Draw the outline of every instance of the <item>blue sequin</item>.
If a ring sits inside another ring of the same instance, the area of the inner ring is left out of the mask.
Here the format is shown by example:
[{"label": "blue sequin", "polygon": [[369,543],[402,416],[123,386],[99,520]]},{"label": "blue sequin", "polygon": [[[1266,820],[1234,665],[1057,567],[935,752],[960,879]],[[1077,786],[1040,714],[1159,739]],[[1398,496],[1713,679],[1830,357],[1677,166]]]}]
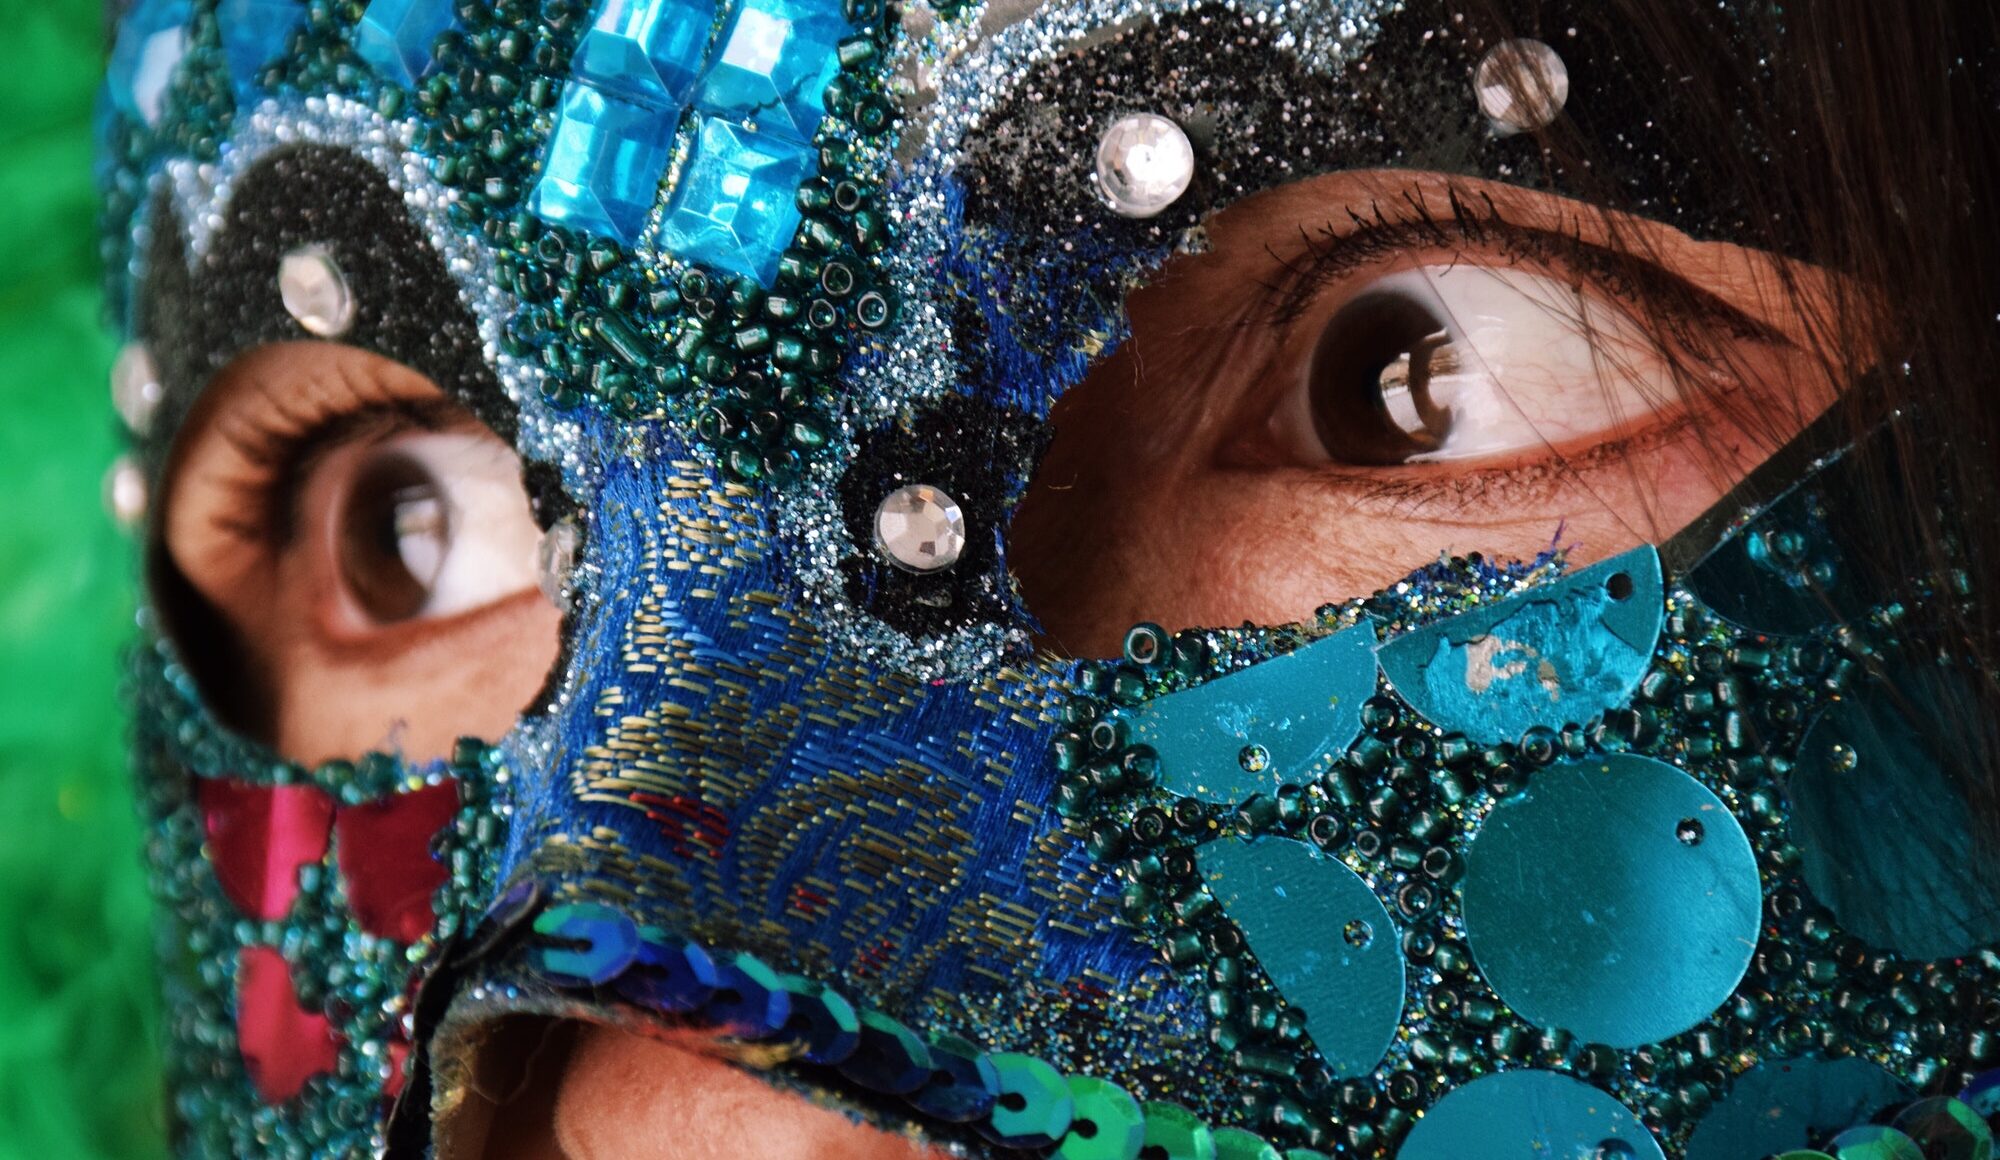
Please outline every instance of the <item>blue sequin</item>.
[{"label": "blue sequin", "polygon": [[1905,1101],[1911,1094],[1907,1086],[1873,1062],[1854,1059],[1809,1058],[1765,1060],[1736,1078],[1725,1097],[1702,1118],[1688,1144],[1685,1160],[1736,1160],[1740,1157],[1773,1155],[1799,1149],[1846,1126],[1868,1120],[1882,1109]]},{"label": "blue sequin", "polygon": [[301,0],[221,0],[217,10],[222,46],[232,81],[240,97],[251,93],[257,88],[260,76],[270,63],[286,53],[293,35],[303,24],[307,12]]},{"label": "blue sequin", "polygon": [[1131,741],[1151,746],[1159,754],[1162,785],[1175,793],[1229,804],[1311,778],[1327,762],[1339,756],[1361,731],[1361,706],[1376,690],[1375,631],[1366,622],[1270,660],[1141,705],[1130,716]]},{"label": "blue sequin", "polygon": [[825,0],[744,0],[726,26],[696,102],[703,111],[753,123],[763,134],[781,134],[797,142],[808,142],[825,114],[823,93],[839,68],[837,45],[851,30],[838,3]]},{"label": "blue sequin", "polygon": [[1395,689],[1432,723],[1486,744],[1515,740],[1531,727],[1581,723],[1626,702],[1649,666],[1664,614],[1659,559],[1652,547],[1640,547],[1552,583],[1404,635],[1383,645],[1377,657]]},{"label": "blue sequin", "polygon": [[1399,936],[1383,904],[1363,880],[1344,864],[1295,839],[1267,838],[1251,843],[1227,838],[1198,846],[1195,859],[1209,890],[1240,928],[1257,960],[1287,1002],[1304,1011],[1310,1036],[1336,1078],[1371,1072],[1385,1054],[1398,1028],[1404,999],[1405,970]]},{"label": "blue sequin", "polygon": [[660,232],[661,245],[686,259],[753,278],[766,285],[773,279],[781,252],[789,245],[801,217],[795,202],[796,190],[812,169],[813,159],[810,149],[775,137],[753,133],[729,122],[703,117],[693,155],[681,178]]},{"label": "blue sequin", "polygon": [[617,909],[602,904],[578,902],[551,908],[536,917],[532,929],[557,942],[537,948],[536,961],[538,969],[560,982],[575,981],[595,987],[617,977],[633,963],[641,948],[639,932],[631,919]]},{"label": "blue sequin", "polygon": [[379,76],[412,87],[434,65],[433,46],[438,37],[457,22],[453,0],[371,0],[355,31],[355,51]]},{"label": "blue sequin", "polygon": [[607,95],[581,82],[571,81],[565,89],[558,121],[550,137],[542,173],[531,197],[531,210],[542,218],[590,233],[612,236],[628,244],[636,238],[653,205],[671,153],[677,119],[675,112],[650,108]]},{"label": "blue sequin", "polygon": [[1635,1115],[1614,1097],[1569,1076],[1538,1070],[1514,1070],[1484,1076],[1451,1091],[1417,1122],[1397,1154],[1397,1160],[1531,1160],[1618,1158],[1622,1160],[1664,1160],[1660,1144]]},{"label": "blue sequin", "polygon": [[1618,755],[1551,766],[1535,774],[1524,795],[1494,807],[1467,852],[1461,903],[1471,953],[1497,994],[1525,1019],[1544,1029],[1565,1029],[1585,1041],[1622,1048],[1654,1043],[1692,1027],[1723,1003],[1743,976],[1758,943],[1762,896],[1756,858],[1739,823],[1717,796],[1686,773],[1646,757]]},{"label": "blue sequin", "polygon": [[661,108],[684,108],[699,77],[716,12],[714,0],[603,0],[574,57],[573,74],[604,92]]},{"label": "blue sequin", "polygon": [[107,68],[106,85],[113,104],[129,117],[150,126],[157,123],[171,77],[187,48],[191,7],[187,0],[142,0],[121,22]]}]

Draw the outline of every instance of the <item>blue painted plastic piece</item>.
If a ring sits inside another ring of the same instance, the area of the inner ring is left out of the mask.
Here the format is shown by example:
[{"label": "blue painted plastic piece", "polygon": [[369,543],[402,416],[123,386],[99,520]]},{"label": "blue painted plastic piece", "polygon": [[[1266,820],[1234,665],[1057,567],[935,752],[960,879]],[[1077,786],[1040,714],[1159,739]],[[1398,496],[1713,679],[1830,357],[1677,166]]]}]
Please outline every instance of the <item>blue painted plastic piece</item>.
[{"label": "blue painted plastic piece", "polygon": [[854,1054],[861,1042],[860,1021],[851,1003],[837,992],[816,981],[797,975],[782,975],[779,981],[790,997],[790,1008],[786,1031],[802,1040],[801,1058],[814,1064],[829,1065],[840,1063]]},{"label": "blue painted plastic piece", "polygon": [[531,195],[530,209],[545,220],[593,234],[609,236],[629,245],[638,235],[656,198],[670,158],[678,114],[641,105],[605,94],[580,81],[570,81],[565,89],[557,122],[551,134],[541,175]]},{"label": "blue painted plastic piece", "polygon": [[1285,784],[1307,781],[1344,752],[1361,730],[1361,706],[1376,690],[1375,629],[1365,622],[1284,655],[1143,704],[1130,713],[1130,740],[1151,746],[1159,755],[1162,785],[1173,792],[1215,802],[1234,803]]},{"label": "blue painted plastic piece", "polygon": [[303,0],[221,0],[217,8],[217,18],[224,55],[235,90],[240,98],[255,92],[261,75],[271,62],[286,54],[293,36],[304,23],[306,10]]},{"label": "blue painted plastic piece", "polygon": [[112,103],[128,117],[149,126],[157,124],[172,75],[186,51],[191,8],[188,0],[141,0],[121,22],[107,66],[106,85]]},{"label": "blue painted plastic piece", "polygon": [[1740,1157],[1774,1155],[1808,1147],[1810,1143],[1848,1126],[1866,1122],[1878,1112],[1911,1098],[1911,1089],[1878,1065],[1865,1060],[1809,1058],[1765,1060],[1736,1078],[1725,1096],[1703,1116],[1688,1144],[1685,1160],[1736,1160]]},{"label": "blue painted plastic piece", "polygon": [[1747,969],[1757,945],[1762,896],[1757,864],[1747,838],[1729,808],[1690,775],[1660,762],[1629,754],[1554,765],[1535,774],[1523,796],[1495,806],[1467,851],[1462,903],[1467,938],[1475,960],[1501,999],[1538,1028],[1568,1030],[1580,1040],[1624,1048],[1657,1042],[1694,1026],[1727,999]]},{"label": "blue painted plastic piece", "polygon": [[789,1019],[791,998],[775,971],[756,957],[746,953],[737,953],[717,962],[717,989],[703,1012],[726,1034],[745,1039],[768,1038],[781,1030]]},{"label": "blue painted plastic piece", "polygon": [[355,31],[355,51],[379,76],[411,88],[432,69],[435,62],[433,47],[438,37],[457,23],[454,0],[371,0]]},{"label": "blue painted plastic piece", "polygon": [[1665,1160],[1659,1143],[1632,1112],[1611,1095],[1565,1075],[1539,1070],[1514,1070],[1484,1076],[1449,1092],[1414,1125],[1397,1154],[1397,1160],[1601,1160]]},{"label": "blue painted plastic piece", "polygon": [[967,1041],[955,1036],[939,1035],[929,1042],[933,1073],[921,1088],[907,1097],[912,1106],[927,1116],[951,1123],[965,1123],[981,1120],[990,1113],[999,1096],[999,1075],[986,1053]]},{"label": "blue painted plastic piece", "polygon": [[718,970],[712,958],[700,944],[670,936],[658,928],[646,927],[640,930],[642,942],[634,963],[617,981],[618,992],[634,1002],[651,1009],[670,1012],[692,1011],[708,1001],[718,984]]},{"label": "blue painted plastic piece", "polygon": [[812,171],[815,158],[808,147],[716,119],[702,117],[693,154],[681,176],[660,232],[660,245],[688,260],[749,277],[766,286],[773,280],[781,253],[789,246],[801,218],[795,199],[798,187]]},{"label": "blue painted plastic piece", "polygon": [[837,1068],[842,1075],[868,1090],[895,1095],[909,1094],[916,1091],[932,1078],[932,1056],[925,1042],[904,1024],[878,1011],[869,1010],[861,1013],[858,1046]]},{"label": "blue painted plastic piece", "polygon": [[807,143],[825,114],[823,93],[839,69],[837,44],[852,31],[837,0],[743,0],[725,27],[699,93],[696,104],[706,112],[754,124],[762,135],[781,135],[799,143]]},{"label": "blue painted plastic piece", "polygon": [[1251,843],[1226,837],[1196,847],[1196,861],[1205,882],[1227,915],[1240,926],[1254,956],[1287,1001],[1305,1013],[1307,1031],[1336,1078],[1359,1076],[1374,1070],[1394,1039],[1404,1002],[1405,966],[1398,933],[1382,903],[1365,882],[1342,862],[1301,841],[1269,837]]},{"label": "blue painted plastic piece", "polygon": [[602,0],[573,58],[572,74],[604,92],[663,109],[684,108],[700,75],[716,14],[715,0]]},{"label": "blue painted plastic piece", "polygon": [[579,901],[550,908],[536,917],[532,929],[555,942],[537,947],[534,961],[539,970],[564,985],[602,985],[625,971],[636,959],[642,946],[638,931],[629,917],[611,906]]},{"label": "blue painted plastic piece", "polygon": [[1433,724],[1486,744],[1517,740],[1529,728],[1580,724],[1626,702],[1651,663],[1664,614],[1660,564],[1654,548],[1645,545],[1530,591],[1411,632],[1381,645],[1377,657],[1394,688]]}]

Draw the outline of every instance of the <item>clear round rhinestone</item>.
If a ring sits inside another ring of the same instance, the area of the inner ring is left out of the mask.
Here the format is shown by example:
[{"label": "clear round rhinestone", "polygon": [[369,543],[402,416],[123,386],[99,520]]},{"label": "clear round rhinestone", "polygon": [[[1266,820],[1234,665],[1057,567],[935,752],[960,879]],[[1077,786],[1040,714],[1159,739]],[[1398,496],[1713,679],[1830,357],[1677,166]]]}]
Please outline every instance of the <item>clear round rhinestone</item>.
[{"label": "clear round rhinestone", "polygon": [[1473,85],[1479,106],[1499,134],[1508,135],[1540,129],[1553,121],[1565,105],[1569,91],[1569,79],[1565,63],[1550,46],[1536,39],[1523,38],[1504,41],[1489,50],[1475,68]]},{"label": "clear round rhinestone", "polygon": [[540,538],[537,545],[535,566],[538,585],[543,593],[557,609],[566,612],[571,610],[576,551],[579,543],[578,529],[572,518],[565,517],[555,522]]},{"label": "clear round rhinestone", "polygon": [[148,503],[148,488],[144,473],[131,455],[122,455],[112,463],[103,480],[103,501],[107,510],[118,524],[127,529],[138,528],[145,519]]},{"label": "clear round rhinestone", "polygon": [[931,572],[951,567],[960,557],[967,541],[963,511],[953,498],[937,488],[926,484],[915,484],[898,488],[883,499],[873,520],[877,547],[896,566],[915,572]]},{"label": "clear round rhinestone", "polygon": [[110,384],[113,404],[129,429],[136,435],[146,435],[163,394],[156,365],[147,347],[141,342],[130,342],[122,348],[112,368]]},{"label": "clear round rhinestone", "polygon": [[1187,190],[1194,172],[1195,160],[1192,145],[1183,130],[1172,120],[1155,114],[1143,113],[1118,118],[1102,135],[1095,158],[1096,186],[1107,204],[1120,215],[1133,218],[1150,218],[1167,208]]},{"label": "clear round rhinestone", "polygon": [[278,276],[281,298],[286,311],[308,332],[323,337],[334,337],[344,334],[354,322],[355,301],[343,273],[329,251],[324,246],[308,245],[289,252],[281,260]]}]

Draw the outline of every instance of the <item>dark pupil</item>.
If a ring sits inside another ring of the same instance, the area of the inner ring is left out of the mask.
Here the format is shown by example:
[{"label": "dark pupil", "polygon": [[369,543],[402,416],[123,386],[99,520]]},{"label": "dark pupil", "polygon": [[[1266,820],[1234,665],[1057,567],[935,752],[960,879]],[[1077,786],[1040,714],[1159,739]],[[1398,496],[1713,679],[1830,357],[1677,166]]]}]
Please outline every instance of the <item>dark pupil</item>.
[{"label": "dark pupil", "polygon": [[[1401,294],[1380,293],[1364,296],[1342,308],[1327,325],[1314,352],[1310,373],[1311,404],[1316,432],[1331,458],[1346,464],[1376,466],[1401,464],[1416,455],[1439,449],[1450,432],[1450,413],[1435,404],[1428,391],[1436,354],[1448,325],[1430,307]],[[1405,380],[1414,419],[1398,419],[1385,400],[1384,387]]]},{"label": "dark pupil", "polygon": [[341,513],[338,540],[342,578],[364,611],[376,621],[393,622],[416,616],[425,605],[448,539],[444,519],[445,510],[436,481],[414,460],[404,455],[383,455],[367,464],[356,478]]}]

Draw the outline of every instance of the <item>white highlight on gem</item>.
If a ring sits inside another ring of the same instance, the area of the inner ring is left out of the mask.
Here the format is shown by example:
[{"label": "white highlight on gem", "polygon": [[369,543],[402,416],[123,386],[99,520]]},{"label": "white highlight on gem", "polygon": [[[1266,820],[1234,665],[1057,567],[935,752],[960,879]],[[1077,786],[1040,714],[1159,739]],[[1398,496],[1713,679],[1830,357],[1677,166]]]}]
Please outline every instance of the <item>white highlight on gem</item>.
[{"label": "white highlight on gem", "polygon": [[1180,125],[1158,114],[1143,113],[1125,116],[1112,123],[1100,139],[1095,161],[1095,182],[1101,197],[1116,213],[1129,218],[1149,218],[1163,211],[1182,195],[1192,181],[1195,159],[1192,145]]},{"label": "white highlight on gem", "polygon": [[281,260],[278,275],[280,294],[285,309],[308,332],[321,337],[336,337],[347,332],[354,320],[356,304],[344,275],[326,247],[314,244],[301,247],[286,254]]},{"label": "white highlight on gem", "polygon": [[131,455],[121,455],[108,469],[103,482],[103,501],[108,512],[120,526],[128,530],[136,529],[144,522],[148,504],[148,488],[144,473]]},{"label": "white highlight on gem", "polygon": [[539,539],[535,555],[535,569],[538,585],[543,593],[557,609],[566,613],[572,609],[572,585],[579,534],[573,518],[565,517],[555,522]]},{"label": "white highlight on gem", "polygon": [[899,487],[883,499],[875,514],[874,529],[877,547],[894,565],[915,572],[932,572],[951,567],[960,557],[967,541],[963,511],[952,497],[928,483]]},{"label": "white highlight on gem", "polygon": [[1505,136],[1540,129],[1553,121],[1565,105],[1570,90],[1566,65],[1552,47],[1536,39],[1523,38],[1503,41],[1485,54],[1476,67],[1472,85],[1480,108],[1498,134]]},{"label": "white highlight on gem", "polygon": [[721,55],[722,62],[759,75],[769,75],[783,55],[784,47],[791,34],[792,22],[755,8],[745,7],[738,16],[736,25]]},{"label": "white highlight on gem", "polygon": [[131,432],[142,437],[148,432],[154,415],[163,397],[163,390],[156,365],[144,343],[134,341],[126,344],[121,350],[112,368],[110,382],[113,405]]},{"label": "white highlight on gem", "polygon": [[189,34],[187,26],[183,25],[153,33],[142,46],[132,80],[132,98],[148,128],[158,126],[170,82],[188,47]]}]

